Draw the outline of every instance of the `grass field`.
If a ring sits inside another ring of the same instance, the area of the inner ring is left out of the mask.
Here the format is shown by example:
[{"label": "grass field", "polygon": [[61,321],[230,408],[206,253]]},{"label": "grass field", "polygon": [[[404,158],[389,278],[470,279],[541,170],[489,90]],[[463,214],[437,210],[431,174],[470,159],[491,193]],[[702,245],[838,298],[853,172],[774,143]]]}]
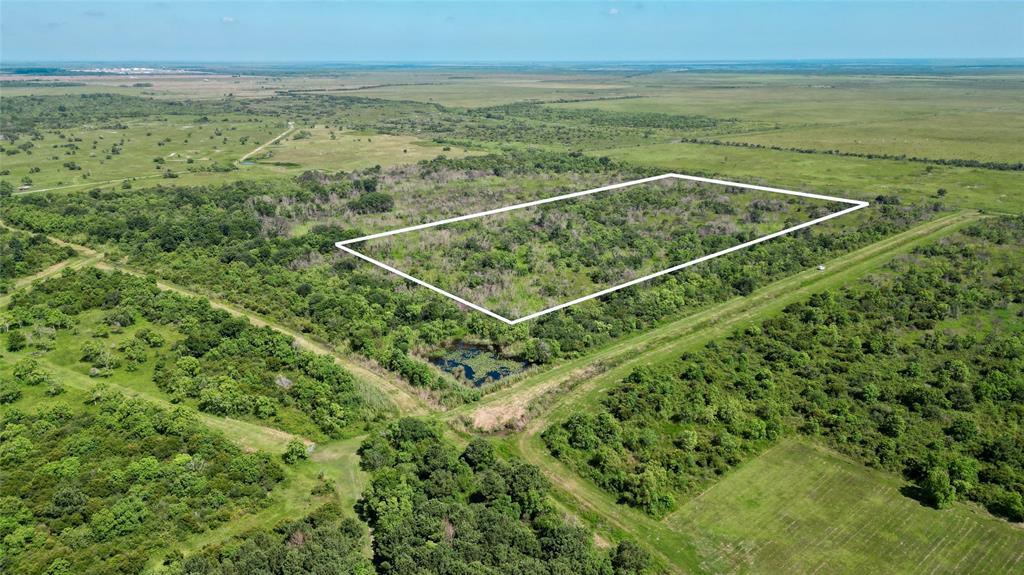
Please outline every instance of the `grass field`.
[{"label": "grass field", "polygon": [[724,478],[664,521],[670,528],[689,534],[697,546],[702,568],[713,573],[948,573],[1020,573],[1024,568],[1024,531],[964,503],[942,511],[926,507],[900,493],[901,480],[889,474],[872,470],[806,440],[787,439]]},{"label": "grass field", "polygon": [[822,126],[785,128],[764,133],[724,138],[728,140],[778,146],[830,150],[837,149],[847,152],[917,156],[931,158],[957,158],[968,152],[967,158],[985,161],[1021,161],[1024,156],[1024,147],[1019,144],[1016,134],[1024,130],[1024,121],[1019,113],[1007,110],[991,112],[960,112],[946,115],[939,113],[923,118],[873,121],[841,126]]},{"label": "grass field", "polygon": [[[466,155],[467,150],[460,148],[443,149],[442,145],[408,136],[400,136],[337,131],[321,126],[314,128],[301,128],[252,157],[262,167],[268,167],[275,172],[286,173],[299,173],[306,170],[315,169],[331,172],[343,170],[348,171],[379,165],[383,167],[413,163],[438,156],[459,157]],[[306,137],[295,137],[302,132]]]},{"label": "grass field", "polygon": [[227,166],[252,149],[278,135],[284,128],[282,123],[269,118],[254,118],[238,116],[215,117],[206,122],[196,116],[177,115],[122,121],[123,129],[112,126],[85,126],[64,130],[42,132],[42,139],[31,141],[24,138],[4,147],[17,148],[26,143],[33,144],[28,151],[3,156],[3,168],[11,173],[1,178],[18,188],[26,177],[32,181],[30,190],[98,183],[121,178],[159,177],[169,170],[179,174],[179,178],[164,181],[168,183],[176,183],[191,171],[202,171],[214,166]]},{"label": "grass field", "polygon": [[[866,200],[870,201],[879,195],[896,195],[905,201],[931,200],[963,208],[1019,213],[1024,207],[1024,172],[1019,172],[927,165],[903,161],[866,159],[770,150],[760,150],[685,143],[669,143],[600,150],[591,153],[666,170],[692,174],[712,174],[725,179]],[[939,188],[947,191],[943,198],[938,195]]]},{"label": "grass field", "polygon": [[976,77],[929,75],[914,76],[796,75],[732,74],[694,75],[664,73],[647,76],[638,91],[640,98],[557,104],[561,106],[631,112],[653,112],[667,114],[695,114],[772,124],[776,127],[763,133],[723,135],[722,140],[749,141],[780,146],[915,156],[1013,162],[1024,160],[1024,147],[1016,135],[1023,127],[1024,107],[1018,97],[1024,78],[1017,74]]}]

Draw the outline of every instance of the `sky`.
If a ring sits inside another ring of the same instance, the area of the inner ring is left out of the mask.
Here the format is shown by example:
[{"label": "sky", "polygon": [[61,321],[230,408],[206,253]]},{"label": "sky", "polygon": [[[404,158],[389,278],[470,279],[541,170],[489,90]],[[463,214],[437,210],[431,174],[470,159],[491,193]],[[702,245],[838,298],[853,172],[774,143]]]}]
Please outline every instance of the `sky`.
[{"label": "sky", "polygon": [[564,1],[436,2],[254,1],[34,1],[0,0],[0,62],[108,61],[113,62],[505,62],[661,61],[676,62],[739,60],[1024,58],[1024,2],[946,1],[714,1],[690,2]]}]

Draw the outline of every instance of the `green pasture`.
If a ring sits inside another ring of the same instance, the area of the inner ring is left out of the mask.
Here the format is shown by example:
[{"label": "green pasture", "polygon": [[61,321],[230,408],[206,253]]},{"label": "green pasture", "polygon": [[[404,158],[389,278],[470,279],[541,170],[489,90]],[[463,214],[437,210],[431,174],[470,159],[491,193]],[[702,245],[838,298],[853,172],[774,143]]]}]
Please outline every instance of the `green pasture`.
[{"label": "green pasture", "polygon": [[[181,115],[152,117],[139,120],[127,119],[101,126],[84,126],[63,130],[48,130],[41,133],[41,139],[19,138],[16,142],[3,142],[6,152],[0,155],[0,166],[10,174],[0,177],[17,188],[22,188],[24,177],[31,180],[29,190],[71,187],[86,187],[124,178],[138,178],[131,185],[156,183],[179,184],[193,177],[221,174],[203,173],[216,166],[228,167],[241,156],[281,133],[286,127],[285,122],[270,118],[243,116],[209,117],[207,122],[201,116]],[[162,178],[167,171],[178,174],[178,178]],[[27,151],[19,148],[28,143],[32,145]]]},{"label": "green pasture", "polygon": [[1024,161],[1024,148],[1018,135],[1024,125],[1024,104],[1019,97],[1024,81],[1020,74],[981,76],[864,76],[860,75],[710,74],[662,73],[644,77],[643,85],[636,85],[638,98],[554,104],[560,106],[628,112],[640,112],[732,118],[774,127],[751,134],[737,133],[720,139],[753,142],[779,146],[870,153],[1012,162]]},{"label": "green pasture", "polygon": [[874,160],[849,157],[683,143],[670,143],[593,151],[594,155],[606,155],[616,159],[682,173],[710,175],[736,181],[839,196],[870,201],[881,195],[896,195],[904,201],[937,201],[949,206],[1020,214],[1024,207],[1024,172],[1005,171],[932,165],[894,160]]},{"label": "green pasture", "polygon": [[942,511],[927,507],[901,493],[902,479],[847,459],[808,440],[786,439],[725,477],[664,520],[671,529],[686,533],[696,546],[704,571],[716,573],[989,573],[1019,573],[1024,566],[1024,531],[966,503]]},{"label": "green pasture", "polygon": [[412,163],[442,155],[450,157],[462,157],[470,151],[460,147],[450,147],[446,151],[442,145],[405,135],[372,134],[337,130],[321,126],[313,128],[299,128],[249,159],[263,168],[269,168],[273,173],[296,174],[313,169],[329,172],[346,171],[368,168],[378,165],[385,167]]},{"label": "green pasture", "polygon": [[[690,534],[615,501],[615,497],[579,475],[549,454],[539,434],[550,425],[582,410],[590,410],[635,367],[673,360],[684,351],[698,349],[709,341],[773,315],[790,303],[824,290],[837,288],[880,268],[897,255],[945,236],[978,218],[976,214],[960,213],[942,217],[828,262],[826,272],[809,270],[755,291],[751,296],[734,299],[641,334],[620,340],[583,358],[565,362],[545,371],[538,371],[516,386],[496,393],[472,410],[510,410],[561,381],[579,380],[571,390],[559,394],[553,405],[530,421],[522,432],[508,439],[504,444],[507,449],[541,468],[560,489],[556,492],[560,503],[570,513],[584,520],[597,530],[614,538],[629,537],[646,542],[656,556],[679,573],[714,571],[707,563]],[[472,422],[474,412],[467,408],[451,412],[452,418],[467,417]],[[588,366],[596,366],[594,373],[587,374]]]}]

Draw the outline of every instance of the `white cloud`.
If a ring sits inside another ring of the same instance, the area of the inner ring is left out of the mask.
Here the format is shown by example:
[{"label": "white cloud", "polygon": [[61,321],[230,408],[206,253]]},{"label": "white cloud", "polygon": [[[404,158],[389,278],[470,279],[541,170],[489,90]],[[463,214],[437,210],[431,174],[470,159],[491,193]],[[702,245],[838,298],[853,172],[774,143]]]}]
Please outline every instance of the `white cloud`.
[{"label": "white cloud", "polygon": [[608,10],[608,14],[613,16],[618,15],[620,11],[619,10],[618,8],[612,8]]},{"label": "white cloud", "polygon": [[226,24],[234,24],[237,20],[233,17],[229,16],[226,16],[222,17],[222,22]]}]

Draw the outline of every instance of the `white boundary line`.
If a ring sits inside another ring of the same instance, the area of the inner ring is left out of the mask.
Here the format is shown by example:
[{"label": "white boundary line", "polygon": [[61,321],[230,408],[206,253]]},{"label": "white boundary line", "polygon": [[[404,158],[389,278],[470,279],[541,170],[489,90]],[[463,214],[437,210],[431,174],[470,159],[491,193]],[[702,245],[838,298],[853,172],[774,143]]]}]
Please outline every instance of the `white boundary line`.
[{"label": "white boundary line", "polygon": [[[504,207],[412,226],[337,242],[336,247],[412,282],[427,288],[509,325],[513,325],[599,297],[691,266],[850,213],[868,206],[868,202],[850,199],[693,176],[671,173],[660,175]],[[515,319],[509,319],[377,260],[348,247],[355,243],[482,217],[621,188],[670,178],[686,180],[844,203],[853,206],[848,208],[695,259],[558,305]]]}]

